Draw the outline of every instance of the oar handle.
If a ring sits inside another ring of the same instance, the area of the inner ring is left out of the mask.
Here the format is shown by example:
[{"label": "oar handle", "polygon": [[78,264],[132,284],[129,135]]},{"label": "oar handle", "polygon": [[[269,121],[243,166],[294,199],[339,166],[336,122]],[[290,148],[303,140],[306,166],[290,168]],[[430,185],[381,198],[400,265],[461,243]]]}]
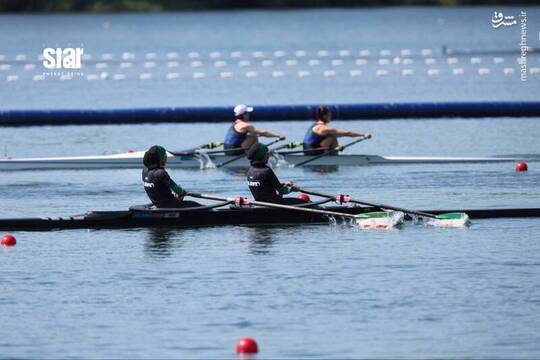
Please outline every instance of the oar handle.
[{"label": "oar handle", "polygon": [[313,157],[304,161],[294,164],[294,167],[299,167],[314,161],[318,159],[331,154],[335,151],[342,151],[348,147],[365,140],[371,138],[369,137],[364,136],[343,146],[339,146],[335,148],[327,150],[322,154]]},{"label": "oar handle", "polygon": [[[351,198],[348,198],[348,202],[357,203],[362,205],[366,205],[379,208],[393,210],[415,215],[432,218],[437,218],[436,215],[419,211],[407,209],[385,204],[375,203],[363,200]],[[339,199],[339,194],[338,196],[305,189],[297,188],[299,192],[301,192],[312,195],[329,198]]]},{"label": "oar handle", "polygon": [[[326,210],[310,208],[302,207],[280,204],[264,202],[252,200],[247,200],[245,204],[251,204],[264,207],[307,212],[316,213],[324,215],[351,218],[357,218],[356,215]],[[236,201],[234,200],[242,197],[233,198],[220,196],[211,194],[197,193],[192,193],[190,192],[186,194],[189,196],[205,199],[211,200],[226,201]]]},{"label": "oar handle", "polygon": [[[239,155],[238,156],[226,161],[216,165],[216,168],[220,168],[231,163],[243,158],[247,156],[247,153],[244,152],[243,154]],[[264,145],[268,146],[267,147],[272,145],[280,141],[285,140],[284,136],[283,138],[279,138]]]}]

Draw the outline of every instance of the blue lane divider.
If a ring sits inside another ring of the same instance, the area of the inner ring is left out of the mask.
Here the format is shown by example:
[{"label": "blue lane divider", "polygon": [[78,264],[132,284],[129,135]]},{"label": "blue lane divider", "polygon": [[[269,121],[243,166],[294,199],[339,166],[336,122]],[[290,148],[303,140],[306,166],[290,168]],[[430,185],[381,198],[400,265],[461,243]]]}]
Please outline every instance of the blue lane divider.
[{"label": "blue lane divider", "polygon": [[[232,107],[182,107],[130,109],[90,110],[0,110],[0,126],[62,125],[117,124],[155,123],[165,122],[172,123],[227,122],[233,119]],[[457,117],[471,118],[486,117],[540,117],[540,102],[453,102],[441,103],[437,102],[421,103],[386,103],[329,105],[334,114],[334,118],[342,120],[365,119],[426,118]],[[273,106],[267,105],[255,106],[254,118],[260,121],[268,120],[275,121],[308,120],[313,118],[317,105],[284,105]]]}]

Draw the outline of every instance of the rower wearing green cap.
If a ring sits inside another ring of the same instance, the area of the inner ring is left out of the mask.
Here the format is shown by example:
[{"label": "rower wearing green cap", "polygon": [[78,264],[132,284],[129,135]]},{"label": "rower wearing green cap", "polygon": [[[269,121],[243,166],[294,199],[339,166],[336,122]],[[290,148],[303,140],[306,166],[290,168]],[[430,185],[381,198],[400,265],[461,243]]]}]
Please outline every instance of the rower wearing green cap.
[{"label": "rower wearing green cap", "polygon": [[198,203],[193,201],[184,201],[183,199],[186,193],[184,189],[173,181],[165,169],[167,158],[167,152],[162,146],[154,145],[144,153],[142,177],[144,188],[153,205],[159,208],[170,208],[193,207],[202,206]]},{"label": "rower wearing green cap", "polygon": [[255,143],[247,150],[247,155],[251,165],[247,173],[248,186],[255,200],[258,201],[291,205],[306,203],[301,199],[282,196],[296,190],[294,183],[290,181],[280,182],[274,172],[268,165],[269,151],[266,145],[259,143]]}]

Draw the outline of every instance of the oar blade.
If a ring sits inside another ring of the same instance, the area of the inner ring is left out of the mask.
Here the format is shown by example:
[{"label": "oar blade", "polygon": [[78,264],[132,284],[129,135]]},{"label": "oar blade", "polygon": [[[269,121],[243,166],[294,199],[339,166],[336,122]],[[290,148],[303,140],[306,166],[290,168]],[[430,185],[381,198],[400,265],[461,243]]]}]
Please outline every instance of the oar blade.
[{"label": "oar blade", "polygon": [[395,211],[379,211],[377,212],[369,212],[356,215],[355,219],[356,225],[363,229],[373,229],[384,230],[393,228],[398,226],[402,224],[404,219],[405,214],[403,212]]},{"label": "oar blade", "polygon": [[470,225],[470,220],[469,216],[465,213],[460,213],[456,212],[454,213],[445,213],[437,215],[436,218],[428,219],[426,223],[428,225],[437,227],[456,228],[462,228]]}]

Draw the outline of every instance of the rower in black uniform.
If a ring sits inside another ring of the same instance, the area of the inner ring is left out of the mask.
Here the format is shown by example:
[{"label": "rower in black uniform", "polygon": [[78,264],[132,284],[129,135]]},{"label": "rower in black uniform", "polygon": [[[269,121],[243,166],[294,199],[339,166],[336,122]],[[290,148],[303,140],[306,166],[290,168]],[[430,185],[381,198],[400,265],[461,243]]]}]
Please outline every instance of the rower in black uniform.
[{"label": "rower in black uniform", "polygon": [[[333,128],[328,125],[332,118],[332,113],[328,107],[321,106],[317,110],[316,115],[316,122],[310,126],[305,135],[303,143],[304,155],[319,155],[324,153],[329,149],[335,149],[338,145],[338,137],[358,137],[362,136],[367,138],[371,138],[371,134],[367,133],[351,131],[346,131]],[[337,152],[332,152],[331,155],[337,155]]]},{"label": "rower in black uniform", "polygon": [[267,165],[269,157],[269,151],[267,146],[263,144],[257,143],[251,146],[247,153],[248,159],[252,162],[247,174],[248,185],[253,197],[257,201],[290,205],[305,204],[304,200],[288,197],[283,197],[283,195],[297,190],[293,182],[290,181],[280,182],[271,168]]},{"label": "rower in black uniform", "polygon": [[196,202],[183,200],[186,193],[181,186],[175,183],[170,177],[165,169],[165,165],[167,160],[167,155],[166,151],[162,146],[154,145],[144,154],[142,177],[144,188],[153,205],[159,208],[181,208],[203,206]]},{"label": "rower in black uniform", "polygon": [[239,104],[234,109],[235,119],[225,136],[224,143],[225,155],[241,155],[255,143],[257,143],[259,136],[268,137],[274,137],[282,139],[286,139],[283,135],[274,133],[266,130],[255,128],[250,122],[250,113],[253,112],[254,108],[243,104]]}]

